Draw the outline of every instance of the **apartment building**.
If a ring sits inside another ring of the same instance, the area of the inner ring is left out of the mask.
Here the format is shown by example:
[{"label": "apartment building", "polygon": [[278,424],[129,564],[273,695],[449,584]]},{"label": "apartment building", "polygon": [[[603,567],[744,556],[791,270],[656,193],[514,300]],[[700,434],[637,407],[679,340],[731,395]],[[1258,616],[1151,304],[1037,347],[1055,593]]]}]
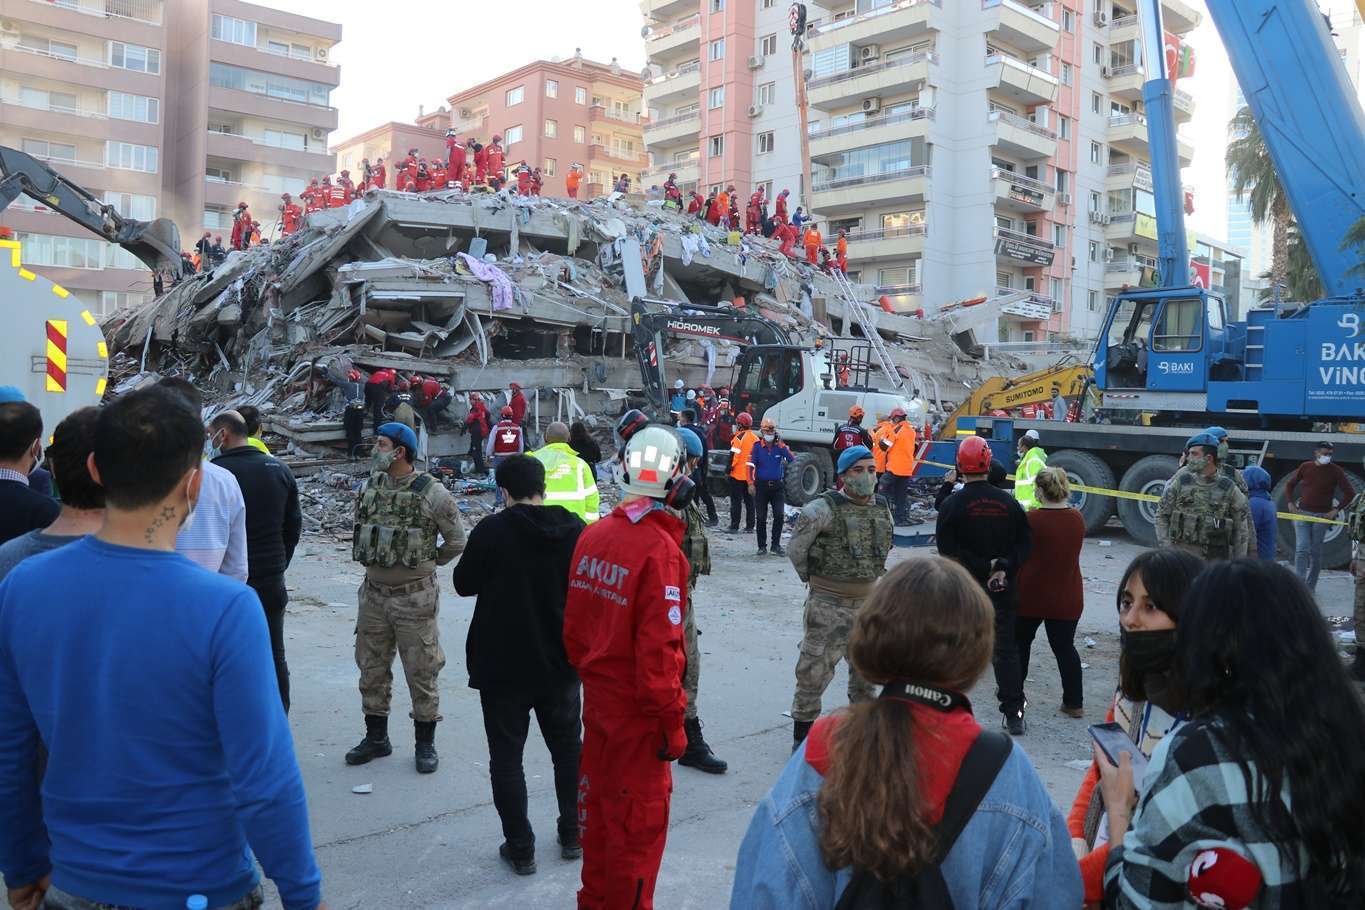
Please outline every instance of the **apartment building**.
[{"label": "apartment building", "polygon": [[[32,154],[135,219],[169,216],[179,225],[184,246],[191,246],[202,227],[227,231],[226,212],[247,200],[268,232],[282,191],[297,189],[308,176],[332,171],[325,135],[336,126],[336,111],[326,105],[340,73],[325,60],[341,34],[339,26],[231,0],[0,0],[0,143]],[[29,265],[71,290],[97,313],[140,302],[151,293],[151,276],[135,259],[25,197],[10,206],[0,221],[17,232]]]},{"label": "apartment building", "polygon": [[[427,125],[412,123],[388,122],[345,140],[335,143],[332,149],[338,170],[349,170],[353,178],[358,181],[362,172],[362,161],[367,160],[372,164],[384,158],[389,175],[393,173],[393,161],[415,147],[420,158],[444,158],[446,153],[444,122],[448,122],[448,114],[446,120],[441,117],[425,118]],[[387,185],[392,189],[394,184],[391,178]]]},{"label": "apartment building", "polygon": [[448,106],[417,119],[418,127],[454,128],[464,140],[476,139],[486,144],[492,135],[502,135],[508,171],[524,160],[532,167],[542,168],[544,195],[565,195],[564,178],[573,162],[584,165],[587,180],[580,188],[580,199],[607,193],[620,173],[629,175],[633,189],[639,189],[646,162],[642,132],[641,75],[623,70],[615,58],[606,64],[586,59],[578,51],[568,60],[539,60],[448,97]]},{"label": "apartment building", "polygon": [[[796,96],[795,67],[808,64],[793,52],[788,3],[775,0],[642,0],[641,7],[647,26],[644,101],[649,117],[644,136],[651,161],[646,183],[661,183],[673,172],[685,191],[699,187],[701,192],[734,183],[745,195],[762,184],[771,198],[783,189],[791,190],[790,209],[809,205],[803,179],[801,118]],[[825,14],[820,4],[807,4],[807,16],[813,19]]]}]

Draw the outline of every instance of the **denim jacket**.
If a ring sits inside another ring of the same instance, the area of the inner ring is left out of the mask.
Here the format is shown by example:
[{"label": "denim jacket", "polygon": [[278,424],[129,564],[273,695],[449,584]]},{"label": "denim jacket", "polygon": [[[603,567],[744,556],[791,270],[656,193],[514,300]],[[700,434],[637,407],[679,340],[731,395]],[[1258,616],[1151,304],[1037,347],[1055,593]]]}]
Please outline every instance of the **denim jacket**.
[{"label": "denim jacket", "polygon": [[[1082,883],[1066,825],[1028,758],[1017,744],[987,794],[941,866],[955,910],[1071,910],[1083,906]],[[730,910],[830,910],[851,881],[852,869],[830,870],[823,863],[820,850],[817,798],[823,777],[806,762],[804,745],[797,750],[766,797],[758,804],[738,854]]]}]

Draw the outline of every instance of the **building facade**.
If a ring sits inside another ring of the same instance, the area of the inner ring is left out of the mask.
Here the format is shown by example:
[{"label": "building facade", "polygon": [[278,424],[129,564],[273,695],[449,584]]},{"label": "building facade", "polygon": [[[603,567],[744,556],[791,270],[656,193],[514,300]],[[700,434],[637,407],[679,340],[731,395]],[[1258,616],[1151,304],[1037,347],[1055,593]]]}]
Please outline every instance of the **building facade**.
[{"label": "building facade", "polygon": [[[427,124],[389,122],[337,143],[332,148],[338,170],[349,170],[353,179],[359,182],[363,161],[368,160],[372,165],[382,158],[385,162],[388,174],[393,175],[394,161],[404,156],[409,149],[417,148],[419,158],[444,158],[446,154],[445,126],[441,125],[441,118],[423,118]],[[391,175],[386,186],[391,189],[395,187]]]},{"label": "building facade", "polygon": [[[0,144],[27,151],[134,219],[171,217],[179,226],[183,247],[190,248],[204,228],[227,234],[235,204],[246,200],[267,234],[274,227],[281,191],[296,191],[309,177],[333,170],[326,139],[338,120],[328,98],[339,81],[339,70],[327,62],[330,49],[341,39],[341,26],[233,0],[123,0],[0,0]],[[46,276],[68,288],[97,313],[135,304],[152,294],[151,275],[127,253],[25,198],[14,202],[0,219],[23,240],[26,260]]]},{"label": "building facade", "polygon": [[448,107],[416,119],[419,127],[435,126],[442,135],[450,127],[466,142],[477,139],[485,145],[493,135],[501,135],[509,171],[524,160],[529,166],[542,168],[543,194],[565,196],[565,176],[574,162],[585,168],[585,181],[580,190],[580,199],[609,192],[617,176],[628,174],[633,190],[639,188],[646,163],[642,134],[641,75],[623,70],[615,59],[606,64],[585,59],[578,52],[567,60],[539,60],[448,97]]}]

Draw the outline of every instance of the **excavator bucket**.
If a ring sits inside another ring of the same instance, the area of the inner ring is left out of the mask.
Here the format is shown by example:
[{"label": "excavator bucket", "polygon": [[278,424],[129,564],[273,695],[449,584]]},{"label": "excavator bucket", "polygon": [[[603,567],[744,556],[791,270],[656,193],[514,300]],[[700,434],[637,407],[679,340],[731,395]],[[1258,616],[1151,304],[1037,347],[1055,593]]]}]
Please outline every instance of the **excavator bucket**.
[{"label": "excavator bucket", "polygon": [[150,222],[124,219],[115,241],[154,271],[166,271],[175,276],[180,276],[185,269],[184,261],[182,257],[178,228],[169,218],[159,218]]}]

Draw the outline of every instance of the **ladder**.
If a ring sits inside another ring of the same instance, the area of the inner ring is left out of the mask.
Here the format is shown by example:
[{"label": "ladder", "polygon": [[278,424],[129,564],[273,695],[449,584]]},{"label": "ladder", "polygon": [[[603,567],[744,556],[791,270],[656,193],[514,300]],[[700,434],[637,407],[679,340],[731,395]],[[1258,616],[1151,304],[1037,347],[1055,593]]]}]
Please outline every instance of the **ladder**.
[{"label": "ladder", "polygon": [[868,304],[858,298],[844,273],[836,268],[830,272],[839,290],[847,311],[856,321],[875,354],[880,366],[895,390],[905,393],[905,382],[892,360],[888,349],[876,328],[875,315]]}]

